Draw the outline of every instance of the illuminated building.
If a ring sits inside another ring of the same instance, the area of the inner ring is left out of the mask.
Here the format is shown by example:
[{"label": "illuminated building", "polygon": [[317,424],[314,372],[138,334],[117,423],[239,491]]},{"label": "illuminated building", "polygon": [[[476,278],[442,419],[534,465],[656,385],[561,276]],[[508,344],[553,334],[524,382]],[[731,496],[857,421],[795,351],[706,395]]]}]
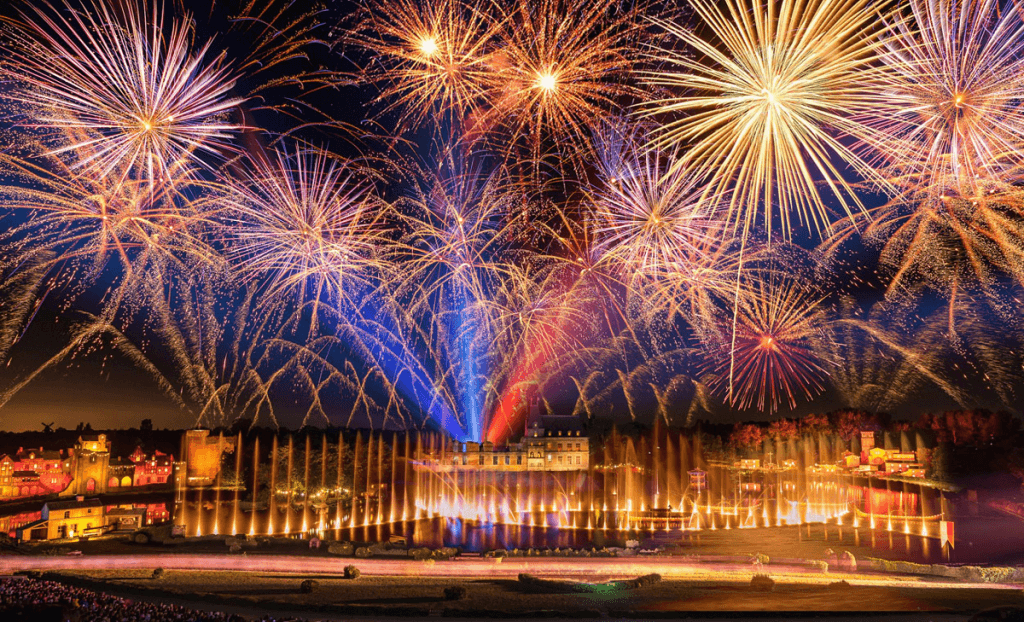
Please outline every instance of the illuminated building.
[{"label": "illuminated building", "polygon": [[0,457],[0,498],[5,499],[22,498],[52,494],[62,491],[70,481],[70,476],[65,467],[65,460],[60,450],[28,449],[20,448],[14,457],[6,455]]},{"label": "illuminated building", "polygon": [[588,470],[590,463],[589,437],[583,436],[576,426],[576,418],[555,416],[543,417],[535,415],[530,418],[520,442],[501,447],[489,442],[480,443],[472,442],[451,444],[444,457],[435,457],[446,470],[523,471],[567,471]]},{"label": "illuminated building", "polygon": [[87,499],[80,495],[72,499],[46,502],[43,506],[40,520],[21,526],[16,530],[18,538],[24,541],[62,539],[101,534],[107,529],[104,507],[98,499]]},{"label": "illuminated building", "polygon": [[71,484],[60,494],[64,495],[92,495],[106,492],[109,480],[110,444],[105,434],[80,436],[71,454],[70,464],[72,479]]},{"label": "illuminated building", "polygon": [[186,430],[184,442],[184,460],[186,464],[186,478],[189,485],[211,485],[215,480],[220,470],[222,455],[226,452],[233,453],[235,449],[233,439],[220,436],[209,438],[209,430],[202,429]]},{"label": "illuminated building", "polygon": [[172,473],[173,463],[173,457],[156,450],[152,456],[147,457],[139,446],[128,459],[135,465],[133,486],[167,485]]}]

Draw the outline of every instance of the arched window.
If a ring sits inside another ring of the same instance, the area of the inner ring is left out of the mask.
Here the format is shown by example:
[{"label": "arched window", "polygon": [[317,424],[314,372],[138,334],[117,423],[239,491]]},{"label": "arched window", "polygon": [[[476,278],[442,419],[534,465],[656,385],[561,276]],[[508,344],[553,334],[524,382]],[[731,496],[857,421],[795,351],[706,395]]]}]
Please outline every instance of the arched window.
[{"label": "arched window", "polygon": [[96,483],[95,479],[91,478],[87,480],[86,487],[86,493],[94,493],[96,488]]},{"label": "arched window", "polygon": [[118,479],[115,477],[111,477],[109,481],[108,482],[108,488],[116,488],[118,485]]},{"label": "arched window", "polygon": [[121,481],[121,486],[127,487],[131,486],[132,482],[130,477],[128,476],[124,476]]}]

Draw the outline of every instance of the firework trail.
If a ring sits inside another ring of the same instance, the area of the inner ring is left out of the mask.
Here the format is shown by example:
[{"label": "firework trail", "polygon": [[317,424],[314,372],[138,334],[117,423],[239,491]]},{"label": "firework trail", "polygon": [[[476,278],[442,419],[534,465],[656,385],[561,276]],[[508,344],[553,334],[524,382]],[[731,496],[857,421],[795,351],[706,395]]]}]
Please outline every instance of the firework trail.
[{"label": "firework trail", "polygon": [[[794,409],[799,398],[810,399],[823,390],[831,363],[820,358],[814,348],[816,342],[829,338],[820,298],[816,298],[802,283],[769,273],[746,285],[751,295],[744,298],[738,312],[735,333],[729,347],[721,347],[714,363],[710,366],[711,378],[708,384],[714,391],[726,394],[731,405],[744,410],[756,405],[758,410],[775,412],[783,402]],[[729,344],[731,339],[724,333],[718,343]]]},{"label": "firework trail", "polygon": [[205,164],[203,156],[218,156],[231,151],[231,137],[243,128],[226,117],[242,100],[230,96],[235,79],[223,56],[208,59],[209,44],[196,46],[186,20],[169,19],[154,6],[151,14],[145,6],[131,0],[118,0],[113,3],[96,1],[80,12],[67,2],[62,13],[46,3],[22,13],[20,19],[8,21],[12,27],[4,46],[9,57],[2,70],[17,87],[6,94],[28,112],[21,124],[51,135],[51,154],[69,154],[75,170],[95,179],[138,172],[154,183],[177,179],[181,168]]},{"label": "firework trail", "polygon": [[829,201],[835,201],[849,215],[862,209],[861,201],[835,159],[872,180],[874,176],[867,163],[840,140],[842,135],[860,136],[862,128],[853,118],[864,95],[865,77],[873,56],[873,45],[865,42],[878,25],[873,3],[863,0],[822,1],[818,0],[730,0],[724,3],[691,0],[702,27],[693,30],[668,20],[654,22],[684,45],[684,50],[654,48],[662,68],[645,73],[645,80],[668,93],[643,105],[644,115],[664,119],[654,143],[674,146],[685,154],[675,166],[687,167],[707,182],[704,191],[708,196],[726,196],[728,219],[746,237],[760,219],[770,235],[777,228],[787,240],[793,228],[792,214],[806,227],[829,233],[832,219]]},{"label": "firework trail", "polygon": [[[885,320],[894,317],[908,318],[903,324],[910,324],[914,309],[881,301],[863,311],[851,297],[844,297],[839,304],[832,322],[832,338],[815,344],[820,358],[837,362],[830,374],[830,384],[839,394],[846,407],[871,412],[891,412],[907,402],[929,385],[955,391],[950,397],[956,400],[963,399],[941,376],[941,359],[950,346],[940,317],[938,323],[917,320],[914,326],[895,326]],[[913,333],[912,341],[900,336]]]},{"label": "firework trail", "polygon": [[295,145],[291,151],[284,145],[266,157],[254,157],[246,172],[230,179],[221,192],[208,201],[212,209],[219,209],[228,251],[227,256],[247,281],[260,280],[271,296],[293,292],[300,301],[323,299],[332,302],[342,300],[350,288],[365,285],[373,276],[373,265],[381,240],[381,230],[376,226],[382,209],[372,190],[370,175],[353,161],[341,159],[324,150]]}]

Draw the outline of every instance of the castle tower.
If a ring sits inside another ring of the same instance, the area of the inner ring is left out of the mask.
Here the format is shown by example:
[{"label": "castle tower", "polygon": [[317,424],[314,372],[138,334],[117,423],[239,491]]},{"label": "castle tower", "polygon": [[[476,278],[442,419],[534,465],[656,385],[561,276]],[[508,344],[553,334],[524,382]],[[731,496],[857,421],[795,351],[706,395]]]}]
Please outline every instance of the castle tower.
[{"label": "castle tower", "polygon": [[72,482],[61,494],[66,496],[77,495],[95,495],[107,492],[107,487],[110,457],[110,443],[104,434],[80,436],[73,450],[71,468]]}]

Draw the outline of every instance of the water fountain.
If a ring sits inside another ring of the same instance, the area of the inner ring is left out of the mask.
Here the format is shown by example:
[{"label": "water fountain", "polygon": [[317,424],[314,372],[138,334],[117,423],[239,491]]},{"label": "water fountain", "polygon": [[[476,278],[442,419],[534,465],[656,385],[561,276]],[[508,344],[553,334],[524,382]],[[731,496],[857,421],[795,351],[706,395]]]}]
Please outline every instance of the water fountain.
[{"label": "water fountain", "polygon": [[[245,533],[241,499],[252,497],[247,533],[275,535],[316,534],[342,540],[374,540],[392,535],[433,534],[436,541],[476,532],[502,545],[527,547],[555,540],[583,544],[602,533],[619,541],[651,536],[693,539],[702,531],[799,527],[802,538],[815,534],[858,542],[867,531],[883,547],[889,539],[937,538],[937,522],[949,511],[940,494],[913,482],[894,482],[841,472],[830,462],[847,448],[820,434],[784,440],[770,439],[746,451],[742,460],[706,456],[702,432],[670,432],[658,423],[647,437],[634,438],[612,431],[579,468],[559,467],[552,444],[569,440],[552,436],[541,455],[512,454],[510,449],[463,445],[434,433],[358,432],[313,440],[313,434],[304,435],[302,480],[296,470],[296,437],[287,437],[287,451],[281,451],[282,437],[269,438],[270,456],[261,455],[258,437],[247,446],[241,434],[237,437],[235,461],[236,485],[232,495],[222,493],[228,479],[218,473],[213,490],[207,492],[180,477],[176,520],[188,524],[188,535],[228,533],[226,516],[230,514],[230,534]],[[241,464],[252,451],[252,477],[241,480]],[[259,504],[260,486],[268,486],[267,505]]]}]

